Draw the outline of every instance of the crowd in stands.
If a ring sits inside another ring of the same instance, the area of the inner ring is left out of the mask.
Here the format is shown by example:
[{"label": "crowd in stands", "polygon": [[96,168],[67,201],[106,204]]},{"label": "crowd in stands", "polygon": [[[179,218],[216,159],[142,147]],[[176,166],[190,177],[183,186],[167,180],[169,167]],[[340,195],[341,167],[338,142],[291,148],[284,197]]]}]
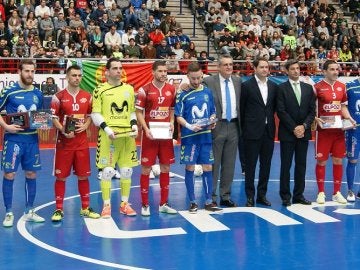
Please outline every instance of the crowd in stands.
[{"label": "crowd in stands", "polygon": [[[360,55],[359,51],[360,45],[360,28],[358,28],[359,16],[359,0],[340,0],[343,5],[350,6],[354,14],[354,23],[350,26],[348,21],[344,18],[343,13],[337,12],[335,8],[327,3],[329,1],[301,0],[253,0],[234,0],[230,1],[218,0],[196,0],[193,4],[199,19],[203,21],[206,32],[213,37],[215,46],[220,53],[230,53],[234,59],[245,60],[238,69],[251,72],[252,68],[251,61],[257,57],[265,57],[270,60],[283,61],[293,58],[303,61],[309,61],[320,63],[326,59],[332,59],[342,63],[343,74],[358,73],[358,64],[346,64],[346,62],[359,62]],[[312,73],[310,65],[303,64],[304,73]]]},{"label": "crowd in stands", "polygon": [[[65,68],[65,58],[103,58],[113,56],[121,58],[150,59],[158,58],[168,59],[169,69],[175,73],[185,71],[190,60],[197,59],[202,63],[213,60],[205,51],[197,53],[194,42],[184,33],[180,24],[167,8],[167,0],[79,0],[75,1],[63,0],[0,0],[0,57],[26,58],[24,57],[44,58],[43,63],[48,63],[51,57],[59,69]],[[357,21],[350,26],[342,13],[338,13],[327,1],[302,0],[187,0],[188,5],[194,9],[199,19],[203,22],[206,33],[213,38],[215,46],[219,53],[231,54],[235,60],[244,60],[236,69],[252,72],[251,61],[257,57],[265,57],[271,60],[282,61],[293,58],[303,61],[321,62],[325,58],[332,59],[342,62],[342,69],[348,73],[357,72],[359,66],[345,62],[359,62],[360,54],[360,30],[358,22],[359,0],[340,0],[343,5],[355,10],[354,17]],[[8,62],[1,61],[3,71],[10,66]],[[311,68],[304,64],[304,70],[311,73]],[[203,65],[205,73],[207,65]]]},{"label": "crowd in stands", "polygon": [[[0,56],[16,58],[39,58],[43,60],[37,60],[37,66],[48,63],[51,58],[59,70],[64,70],[66,63],[65,58],[104,58],[114,56],[120,58],[151,59],[159,58],[164,59],[169,59],[169,65],[173,65],[176,58],[178,66],[173,69],[173,73],[185,72],[189,59],[198,59],[204,62],[208,58],[206,52],[196,53],[195,44],[184,34],[180,24],[167,8],[167,0],[79,0],[75,1],[59,0],[55,1],[49,0],[0,0]],[[9,62],[2,61],[2,70],[11,72]],[[16,67],[12,71],[16,72]]]}]

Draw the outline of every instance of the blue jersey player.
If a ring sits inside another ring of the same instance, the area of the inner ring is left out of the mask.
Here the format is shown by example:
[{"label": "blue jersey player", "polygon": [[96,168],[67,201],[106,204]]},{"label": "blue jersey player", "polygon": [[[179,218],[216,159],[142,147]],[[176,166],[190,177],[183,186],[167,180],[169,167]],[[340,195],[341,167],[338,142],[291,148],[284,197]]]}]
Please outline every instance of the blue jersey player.
[{"label": "blue jersey player", "polygon": [[214,161],[212,146],[212,140],[211,129],[215,124],[209,124],[215,117],[215,107],[211,90],[201,84],[203,75],[201,68],[198,63],[191,63],[188,67],[188,72],[187,76],[190,82],[189,89],[178,94],[176,99],[175,112],[178,122],[181,126],[181,157],[180,163],[186,165],[185,170],[185,183],[190,202],[189,213],[197,213],[198,207],[195,199],[194,186],[194,172],[195,164],[202,164],[203,170],[203,184],[206,199],[205,206],[205,210],[212,211],[220,211],[212,201],[212,165]]},{"label": "blue jersey player", "polygon": [[[14,124],[7,124],[3,117],[0,116],[0,124],[5,130],[2,158],[1,165],[4,172],[2,190],[6,213],[3,223],[4,227],[13,227],[14,216],[12,210],[13,185],[16,172],[20,163],[25,173],[25,182],[26,208],[22,220],[36,222],[44,222],[44,219],[36,214],[33,209],[33,206],[36,193],[36,171],[41,169],[39,154],[39,147],[37,130],[29,129],[23,129],[20,125]],[[20,62],[18,71],[19,77],[19,81],[0,91],[0,111],[5,110],[7,114],[34,111],[42,108],[43,98],[41,91],[33,86],[35,67],[34,63],[30,60],[24,60]]]},{"label": "blue jersey player", "polygon": [[[358,157],[359,157],[360,145],[360,127],[356,127],[358,128],[347,130],[346,133],[346,146],[348,162],[347,165],[346,170],[348,189],[348,194],[347,199],[350,203],[355,201],[355,195],[353,191],[354,180]],[[360,123],[360,78],[359,78],[346,84],[348,100],[348,109],[352,118],[357,122],[355,123]],[[360,199],[360,189],[356,196]]]}]

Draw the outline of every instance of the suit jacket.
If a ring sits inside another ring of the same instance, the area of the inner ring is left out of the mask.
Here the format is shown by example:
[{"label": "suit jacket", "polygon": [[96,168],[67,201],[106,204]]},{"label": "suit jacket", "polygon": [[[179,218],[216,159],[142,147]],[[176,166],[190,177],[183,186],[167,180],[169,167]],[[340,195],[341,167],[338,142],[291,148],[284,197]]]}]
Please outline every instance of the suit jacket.
[{"label": "suit jacket", "polygon": [[[203,82],[212,92],[216,109],[216,117],[217,117],[219,121],[215,128],[215,129],[212,130],[213,136],[219,135],[218,134],[222,127],[221,122],[223,110],[222,105],[222,99],[220,82],[220,78],[218,74],[217,75],[205,77]],[[238,118],[239,136],[241,133],[240,110],[240,106],[241,84],[241,80],[239,77],[235,76],[231,76],[232,81],[234,86],[236,98],[236,109]]]},{"label": "suit jacket", "polygon": [[[242,88],[240,101],[241,115],[242,133],[244,140],[249,139],[260,139],[266,131],[270,138],[274,139],[275,135],[275,124],[274,115],[276,102],[277,88],[276,84],[269,80],[267,82],[268,89],[268,93],[267,104],[264,103],[261,93],[256,80],[255,76],[242,83],[241,89]],[[267,120],[267,125],[265,124]]]},{"label": "suit jacket", "polygon": [[301,101],[299,105],[292,87],[289,81],[286,81],[278,86],[277,107],[277,114],[280,121],[279,126],[278,134],[279,140],[286,141],[294,141],[297,139],[293,132],[293,131],[296,126],[304,124],[306,127],[304,136],[301,140],[307,140],[311,139],[311,125],[314,119],[316,107],[315,103],[316,99],[312,86],[304,82],[300,82],[301,96]]}]

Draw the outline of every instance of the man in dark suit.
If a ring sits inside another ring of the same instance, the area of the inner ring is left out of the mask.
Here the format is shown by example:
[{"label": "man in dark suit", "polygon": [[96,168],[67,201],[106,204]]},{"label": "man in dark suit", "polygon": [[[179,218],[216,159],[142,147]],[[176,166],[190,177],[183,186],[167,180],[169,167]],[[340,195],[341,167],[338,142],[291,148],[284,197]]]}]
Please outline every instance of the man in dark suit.
[{"label": "man in dark suit", "polygon": [[290,170],[294,154],[295,154],[294,185],[292,203],[298,203],[308,205],[312,203],[304,198],[303,194],[305,186],[306,160],[307,156],[308,142],[311,137],[311,124],[314,120],[316,107],[315,102],[316,98],[312,86],[308,84],[299,81],[300,71],[300,66],[297,60],[290,59],[286,62],[285,67],[289,80],[279,85],[277,100],[277,114],[280,120],[278,134],[280,142],[281,167],[280,172],[280,196],[284,206],[291,206],[290,177]]},{"label": "man in dark suit", "polygon": [[237,152],[238,140],[240,133],[240,88],[241,82],[240,77],[232,76],[233,70],[233,58],[229,55],[221,55],[218,60],[219,75],[206,77],[203,83],[212,90],[216,109],[216,116],[219,120],[216,126],[212,131],[213,139],[214,165],[213,166],[213,201],[216,202],[217,196],[217,183],[220,176],[219,193],[221,206],[234,207],[237,205],[231,200],[231,186],[233,181],[236,157]]},{"label": "man in dark suit", "polygon": [[275,126],[274,115],[276,100],[277,85],[268,80],[269,68],[269,64],[267,58],[258,58],[253,61],[255,75],[241,85],[241,96],[240,101],[242,132],[244,141],[245,167],[245,191],[247,198],[246,206],[250,207],[254,206],[255,188],[254,183],[256,163],[259,158],[260,163],[259,180],[257,188],[257,197],[256,202],[263,205],[271,206],[271,203],[266,199],[267,186],[269,178],[271,162],[274,146]]}]

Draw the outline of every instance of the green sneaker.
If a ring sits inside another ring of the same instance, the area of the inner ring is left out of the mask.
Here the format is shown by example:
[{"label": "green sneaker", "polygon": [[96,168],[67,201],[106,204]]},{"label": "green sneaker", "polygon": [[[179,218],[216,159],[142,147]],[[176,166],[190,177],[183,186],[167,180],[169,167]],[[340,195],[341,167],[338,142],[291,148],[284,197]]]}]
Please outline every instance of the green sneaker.
[{"label": "green sneaker", "polygon": [[96,219],[100,218],[100,214],[96,213],[91,207],[86,207],[88,208],[82,209],[80,211],[80,215],[86,217],[94,219]]},{"label": "green sneaker", "polygon": [[54,222],[58,222],[62,220],[64,215],[63,211],[60,209],[56,209],[58,210],[55,210],[51,218],[52,221]]}]

